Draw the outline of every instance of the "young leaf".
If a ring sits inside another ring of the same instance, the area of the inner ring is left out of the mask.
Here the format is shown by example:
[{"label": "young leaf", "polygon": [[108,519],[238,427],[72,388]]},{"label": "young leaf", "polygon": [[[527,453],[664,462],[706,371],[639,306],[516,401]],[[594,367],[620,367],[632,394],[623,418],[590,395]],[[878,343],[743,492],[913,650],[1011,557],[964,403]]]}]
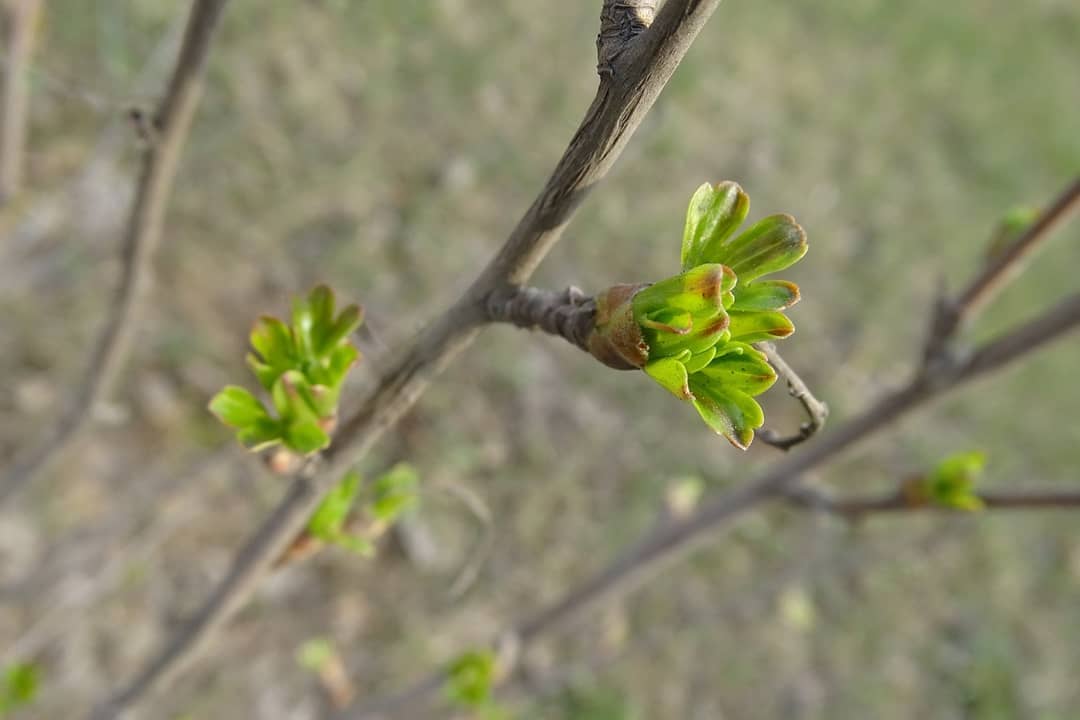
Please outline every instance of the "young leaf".
[{"label": "young leaf", "polygon": [[725,262],[719,258],[719,250],[727,239],[745,219],[749,211],[750,204],[748,196],[736,183],[728,181],[713,186],[707,183],[698,188],[692,197],[688,208],[682,244],[681,262],[683,271],[706,262]]},{"label": "young leaf", "polygon": [[457,705],[469,708],[476,708],[485,704],[490,700],[495,678],[495,656],[490,650],[466,652],[453,661],[448,670],[446,692],[449,699]]},{"label": "young leaf", "polygon": [[753,438],[755,429],[763,426],[764,418],[762,410],[756,401],[744,392],[727,388],[722,384],[715,384],[699,373],[691,377],[690,386],[694,396],[693,403],[704,421],[716,432],[729,440],[734,446],[744,450],[748,448]]},{"label": "young leaf", "polygon": [[778,280],[760,280],[747,284],[738,286],[735,293],[734,303],[730,306],[729,311],[778,311],[783,310],[797,303],[800,298],[798,286],[790,282]]},{"label": "young leaf", "polygon": [[0,681],[0,715],[5,715],[33,702],[37,695],[40,683],[40,672],[37,665],[26,663],[13,663],[6,668]]},{"label": "young leaf", "polygon": [[763,354],[747,346],[742,354],[727,354],[716,359],[698,373],[710,382],[728,389],[740,391],[752,397],[764,392],[774,384],[777,378],[775,371],[768,363]]},{"label": "young leaf", "polygon": [[941,461],[926,479],[926,491],[932,501],[943,506],[972,511],[982,509],[984,504],[975,493],[975,485],[985,464],[985,456],[980,452],[965,452],[952,455]]},{"label": "young leaf", "polygon": [[794,331],[794,325],[788,317],[779,312],[754,312],[732,311],[729,315],[730,320],[729,329],[732,340],[747,343],[778,339],[786,337]]},{"label": "young leaf", "polygon": [[316,637],[303,643],[296,653],[296,660],[300,667],[313,672],[318,672],[337,654],[332,642],[326,638]]},{"label": "young leaf", "polygon": [[266,410],[260,401],[246,389],[235,385],[229,385],[212,398],[209,408],[223,423],[231,427],[242,429],[252,426],[261,421],[270,419]]},{"label": "young leaf", "polygon": [[335,537],[342,533],[342,529],[360,488],[361,476],[354,470],[345,475],[340,483],[327,494],[309,520],[307,527],[309,533],[313,536],[331,543]]},{"label": "young leaf", "polygon": [[741,283],[747,284],[759,277],[784,269],[798,261],[806,252],[808,247],[805,233],[791,216],[782,214],[768,217],[756,223],[728,243],[721,258],[716,259],[731,267]]},{"label": "young leaf", "polygon": [[398,463],[374,482],[374,499],[368,508],[374,517],[385,522],[392,522],[403,512],[413,506],[416,502],[417,496],[418,473],[409,463]]},{"label": "young leaf", "polygon": [[346,338],[363,323],[363,310],[355,304],[345,307],[333,325],[328,325],[318,348],[319,354],[324,354],[332,349]]},{"label": "young leaf", "polygon": [[644,370],[651,378],[678,398],[684,400],[690,399],[691,395],[688,383],[688,372],[684,364],[675,358],[662,358],[645,364]]}]

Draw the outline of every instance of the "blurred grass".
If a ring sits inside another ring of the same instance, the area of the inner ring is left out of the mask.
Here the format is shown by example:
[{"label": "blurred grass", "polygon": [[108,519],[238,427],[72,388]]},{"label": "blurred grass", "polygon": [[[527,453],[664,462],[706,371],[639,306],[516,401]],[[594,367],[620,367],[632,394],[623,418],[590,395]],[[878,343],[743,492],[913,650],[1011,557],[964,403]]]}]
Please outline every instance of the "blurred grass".
[{"label": "blurred grass", "polygon": [[[367,307],[383,347],[371,346],[354,397],[376,379],[379,361],[461,290],[512,227],[555,162],[594,91],[595,3],[524,5],[462,0],[232,4],[213,56],[209,84],[173,199],[157,289],[113,427],[30,498],[19,553],[34,571],[4,571],[5,588],[28,574],[55,589],[88,568],[62,571],[74,545],[121,514],[147,514],[148,522],[124,547],[101,546],[106,558],[146,542],[158,516],[184,506],[195,519],[162,539],[159,554],[86,610],[47,652],[41,717],[65,717],[123,675],[177,617],[195,607],[236,546],[281,491],[277,481],[227,468],[186,479],[161,501],[136,493],[148,470],[166,474],[227,436],[202,409],[214,389],[243,375],[244,334],[257,313],[283,311],[288,297],[324,280]],[[808,229],[812,249],[795,274],[804,294],[784,353],[830,404],[838,423],[903,375],[915,355],[938,276],[956,288],[979,264],[994,224],[1013,205],[1045,202],[1080,166],[1080,107],[1071,84],[1080,61],[1080,7],[1060,0],[1034,3],[830,0],[810,6],[728,1],[719,10],[607,182],[591,197],[537,277],[538,285],[596,288],[672,272],[686,199],[703,179],[739,180],[754,200],[753,217],[789,211]],[[562,680],[520,708],[524,716],[550,718],[1067,718],[1080,711],[1072,670],[1080,664],[1080,539],[1068,514],[888,519],[855,528],[777,509],[745,519],[727,538],[641,593],[536,652],[530,667]],[[155,705],[157,715],[284,717],[311,709],[315,690],[292,663],[293,650],[311,636],[332,636],[365,694],[395,688],[585,576],[657,519],[669,482],[688,473],[705,477],[710,491],[737,483],[774,455],[765,447],[739,455],[641,377],[609,372],[554,340],[497,327],[465,354],[370,462],[371,469],[406,456],[429,483],[463,483],[483,496],[496,517],[497,545],[478,582],[462,602],[445,598],[453,571],[417,569],[392,551],[371,565],[332,554],[277,576],[223,636],[214,653]],[[819,478],[847,488],[880,487],[955,450],[986,449],[990,485],[1074,483],[1080,440],[1075,337],[1006,374],[973,386],[847,457]],[[135,101],[132,85],[180,9],[163,0],[99,3],[50,2],[35,82],[29,197],[0,216],[0,237],[85,163],[104,126]],[[5,264],[22,275],[18,291],[0,290],[5,388],[0,397],[0,448],[7,453],[47,425],[82,366],[115,276],[116,231],[88,232],[95,217],[75,217]],[[972,333],[984,338],[1076,287],[1080,233],[1065,229]],[[433,492],[423,515],[448,547],[466,547],[475,528],[458,506]],[[40,611],[31,595],[0,608],[0,638],[16,635]],[[136,158],[133,139],[101,182],[125,198]],[[766,399],[770,422],[794,428],[798,410],[779,389]],[[47,388],[42,403],[19,401],[34,382]]]}]

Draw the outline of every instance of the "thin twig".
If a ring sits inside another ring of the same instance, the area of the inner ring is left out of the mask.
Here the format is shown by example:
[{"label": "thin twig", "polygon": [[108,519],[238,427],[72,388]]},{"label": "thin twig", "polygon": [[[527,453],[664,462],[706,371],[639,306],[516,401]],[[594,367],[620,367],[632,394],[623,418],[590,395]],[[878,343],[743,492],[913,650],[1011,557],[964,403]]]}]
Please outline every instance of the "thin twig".
[{"label": "thin twig", "polygon": [[[170,680],[203,648],[218,627],[249,599],[257,585],[289,541],[293,539],[323,496],[419,398],[435,375],[444,369],[475,338],[486,319],[488,299],[525,282],[558,240],[577,207],[613,165],[720,0],[667,0],[649,29],[633,37],[611,62],[610,72],[602,73],[597,94],[549,180],[495,257],[458,301],[423,329],[368,398],[351,418],[344,422],[320,469],[297,476],[276,509],[236,556],[228,572],[200,610],[133,679],[92,717],[112,718]],[[605,0],[605,13],[613,3]]]},{"label": "thin twig", "polygon": [[798,400],[806,412],[808,420],[800,425],[799,433],[783,436],[767,427],[757,431],[756,435],[762,442],[786,451],[810,438],[823,428],[829,413],[828,406],[814,396],[807,385],[782,357],[773,344],[762,342],[755,346],[766,354],[769,362],[787,385],[791,396]]},{"label": "thin twig", "polygon": [[[907,512],[969,512],[963,510],[928,501],[901,489],[889,493],[869,496],[837,497],[816,488],[798,484],[785,491],[784,496],[793,505],[839,515],[851,520],[858,520],[867,515]],[[982,502],[984,508],[994,510],[1075,509],[1080,506],[1080,491],[1072,490],[1033,489],[1029,490],[989,490],[972,493]]]},{"label": "thin twig", "polygon": [[[969,382],[1025,356],[1080,327],[1080,293],[1076,293],[1028,322],[1021,323],[980,347],[964,359],[931,376],[925,368],[915,374],[905,386],[885,396],[861,414],[839,426],[813,444],[803,446],[748,483],[704,503],[696,512],[683,518],[669,521],[651,532],[613,562],[544,609],[509,628],[501,638],[513,638],[521,649],[543,634],[561,626],[605,601],[631,593],[658,573],[703,544],[745,512],[776,498],[783,498],[801,477],[889,426],[912,411]],[[354,708],[340,717],[361,718],[389,717],[399,709],[430,700],[448,679],[444,670],[438,670],[405,690]],[[501,668],[504,679],[514,676],[514,666]]]},{"label": "thin twig", "polygon": [[1076,177],[1061,193],[1019,236],[1002,251],[993,257],[955,299],[941,293],[935,305],[924,351],[924,364],[929,365],[949,357],[955,334],[1021,271],[1024,259],[1033,253],[1049,236],[1054,228],[1066,220],[1070,214],[1080,208],[1080,177]]},{"label": "thin twig", "polygon": [[24,171],[30,86],[28,76],[41,5],[40,0],[0,0],[0,35],[5,41],[3,82],[0,94],[0,208],[20,191]]},{"label": "thin twig", "polygon": [[142,168],[124,240],[122,278],[111,303],[105,327],[98,339],[83,381],[70,408],[45,440],[16,459],[0,486],[0,504],[65,454],[88,427],[94,408],[110,394],[128,357],[152,280],[153,261],[162,233],[163,220],[178,164],[196,109],[211,39],[227,0],[194,0],[179,56],[165,96],[152,121],[158,134],[143,152]]}]

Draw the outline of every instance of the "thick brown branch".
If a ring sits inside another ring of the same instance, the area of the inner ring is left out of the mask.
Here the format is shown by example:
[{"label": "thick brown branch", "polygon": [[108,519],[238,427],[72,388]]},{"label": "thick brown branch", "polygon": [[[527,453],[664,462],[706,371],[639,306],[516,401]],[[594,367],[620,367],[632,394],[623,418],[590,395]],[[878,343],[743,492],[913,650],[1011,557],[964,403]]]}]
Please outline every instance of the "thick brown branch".
[{"label": "thick brown branch", "polygon": [[153,120],[158,134],[144,152],[141,172],[125,235],[122,254],[123,264],[122,278],[111,302],[105,326],[96,343],[82,384],[65,415],[41,443],[17,458],[0,486],[0,503],[67,452],[87,427],[95,406],[110,394],[127,359],[151,282],[153,260],[161,238],[164,216],[180,156],[196,110],[210,42],[226,0],[196,0],[192,8],[180,53],[164,99]]},{"label": "thick brown branch", "polygon": [[301,528],[322,497],[420,397],[433,377],[475,338],[487,317],[489,299],[510,287],[524,284],[561,235],[572,214],[591,189],[606,175],[720,0],[667,0],[652,27],[634,38],[612,63],[612,72],[602,76],[597,95],[549,180],[495,257],[462,297],[396,355],[400,359],[351,418],[344,422],[318,473],[296,477],[275,511],[238,554],[226,576],[201,609],[142,670],[96,717],[110,719],[174,676],[200,650],[224,621],[251,596],[257,583]]},{"label": "thick brown branch", "polygon": [[953,299],[942,294],[935,307],[924,351],[924,363],[929,364],[947,358],[955,335],[965,323],[970,321],[992,298],[1020,272],[1024,261],[1048,238],[1052,230],[1068,218],[1070,214],[1080,208],[1080,177],[1076,177],[1061,193],[1018,238],[986,264],[961,293]]},{"label": "thick brown branch", "polygon": [[823,428],[829,412],[827,405],[815,397],[801,378],[786,362],[772,343],[760,343],[756,346],[766,354],[769,362],[788,386],[789,394],[798,400],[806,412],[808,420],[801,424],[799,432],[788,436],[783,436],[767,428],[763,428],[755,434],[762,442],[786,451],[807,440]]},{"label": "thick brown branch", "polygon": [[0,91],[0,208],[20,190],[24,170],[30,83],[28,77],[41,4],[40,0],[0,0],[0,36],[7,47],[3,52],[3,82]]}]

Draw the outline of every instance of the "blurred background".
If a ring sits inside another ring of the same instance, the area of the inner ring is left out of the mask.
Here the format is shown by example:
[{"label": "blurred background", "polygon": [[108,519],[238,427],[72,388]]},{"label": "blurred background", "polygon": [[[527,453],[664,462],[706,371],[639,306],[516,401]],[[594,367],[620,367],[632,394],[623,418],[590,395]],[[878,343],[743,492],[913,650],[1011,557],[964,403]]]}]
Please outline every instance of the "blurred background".
[{"label": "blurred background", "polygon": [[[237,548],[281,496],[285,481],[262,472],[204,407],[228,381],[254,385],[243,363],[248,328],[259,313],[286,313],[289,298],[323,281],[368,309],[370,330],[345,405],[355,405],[408,336],[459,294],[529,206],[594,94],[598,2],[507,3],[476,0],[309,0],[301,3],[231,3],[211,54],[206,90],[173,193],[151,303],[120,389],[79,451],[0,512],[0,662],[31,661],[41,668],[39,699],[18,717],[73,718],[129,674],[203,600]],[[676,271],[686,199],[703,180],[736,179],[753,198],[752,218],[788,211],[808,230],[811,252],[789,275],[804,289],[784,355],[831,407],[836,425],[902,379],[916,357],[937,279],[956,287],[982,262],[993,227],[1012,206],[1047,202],[1080,168],[1080,6],[1071,2],[825,0],[813,3],[724,2],[608,179],[592,194],[535,279],[537,285],[595,290],[617,282],[650,280]],[[690,497],[736,485],[780,453],[762,445],[740,454],[642,375],[610,372],[562,341],[503,327],[487,330],[359,469],[370,474],[407,459],[423,481],[419,510],[369,561],[333,548],[274,575],[185,676],[143,709],[142,718],[316,718],[328,702],[322,680],[297,661],[301,648],[329,644],[358,698],[396,690],[572,586]],[[593,720],[660,718],[955,718],[1080,718],[1080,518],[1065,512],[878,517],[858,526],[779,506],[744,517],[730,532],[637,594],[540,643],[527,657],[528,682],[509,698],[514,717]],[[188,4],[159,0],[48,0],[33,66],[26,190],[0,211],[0,458],[7,459],[52,426],[79,380],[117,278],[119,245],[140,149],[125,112],[153,105],[166,81]],[[879,490],[957,450],[987,451],[986,487],[1076,486],[1080,452],[1080,338],[1073,337],[916,415],[813,477],[842,491]],[[1067,227],[970,334],[984,338],[1076,289],[1080,230]],[[779,385],[763,399],[771,426],[795,429],[801,412]]]}]

